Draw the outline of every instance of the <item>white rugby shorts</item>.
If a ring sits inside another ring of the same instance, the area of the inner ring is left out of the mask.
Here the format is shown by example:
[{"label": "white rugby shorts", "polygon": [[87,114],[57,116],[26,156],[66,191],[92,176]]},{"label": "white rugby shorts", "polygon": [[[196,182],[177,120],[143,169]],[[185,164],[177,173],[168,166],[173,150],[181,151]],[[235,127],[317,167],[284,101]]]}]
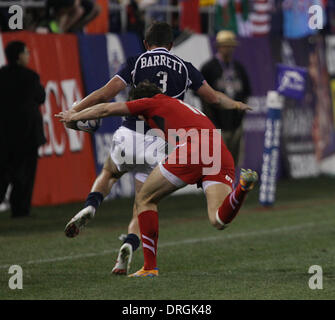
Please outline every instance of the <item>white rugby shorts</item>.
[{"label": "white rugby shorts", "polygon": [[120,172],[135,172],[135,178],[141,182],[145,181],[151,172],[165,156],[166,142],[162,138],[146,134],[146,135],[129,129],[123,126],[122,126],[114,132],[110,154],[111,158]]}]

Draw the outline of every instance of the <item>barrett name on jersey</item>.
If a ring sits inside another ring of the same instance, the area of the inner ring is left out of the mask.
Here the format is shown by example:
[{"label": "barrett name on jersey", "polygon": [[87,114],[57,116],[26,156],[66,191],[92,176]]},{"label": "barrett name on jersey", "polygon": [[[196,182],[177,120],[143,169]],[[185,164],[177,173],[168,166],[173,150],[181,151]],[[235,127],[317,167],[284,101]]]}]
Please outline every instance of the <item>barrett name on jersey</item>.
[{"label": "barrett name on jersey", "polygon": [[141,55],[129,58],[117,73],[116,76],[122,79],[127,84],[135,86],[144,80],[148,80],[161,88],[163,93],[171,97],[183,99],[187,89],[190,88],[196,91],[200,88],[203,83],[204,79],[201,73],[190,63],[183,60],[175,55],[170,53],[166,48],[157,48],[152,50],[147,51]]},{"label": "barrett name on jersey", "polygon": [[160,54],[162,55],[152,55],[154,56],[148,55],[144,55],[144,56],[140,58],[140,68],[142,69],[148,67],[165,66],[176,71],[180,74],[182,74],[183,63],[179,61],[178,62],[176,57],[170,57],[165,54]]}]

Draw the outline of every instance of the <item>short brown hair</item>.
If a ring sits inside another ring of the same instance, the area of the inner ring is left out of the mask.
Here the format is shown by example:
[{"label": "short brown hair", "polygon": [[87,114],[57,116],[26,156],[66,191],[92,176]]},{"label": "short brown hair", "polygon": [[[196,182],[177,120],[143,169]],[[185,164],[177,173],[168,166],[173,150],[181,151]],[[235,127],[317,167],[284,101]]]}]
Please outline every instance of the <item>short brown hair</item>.
[{"label": "short brown hair", "polygon": [[146,31],[145,34],[145,40],[148,44],[150,46],[154,45],[155,46],[161,46],[166,47],[173,43],[173,32],[171,27],[168,23],[164,22],[153,22]]},{"label": "short brown hair", "polygon": [[132,87],[131,91],[130,89],[128,100],[134,100],[144,98],[150,98],[156,95],[162,93],[161,89],[155,84],[150,82],[147,80],[144,81],[139,83],[136,87]]}]

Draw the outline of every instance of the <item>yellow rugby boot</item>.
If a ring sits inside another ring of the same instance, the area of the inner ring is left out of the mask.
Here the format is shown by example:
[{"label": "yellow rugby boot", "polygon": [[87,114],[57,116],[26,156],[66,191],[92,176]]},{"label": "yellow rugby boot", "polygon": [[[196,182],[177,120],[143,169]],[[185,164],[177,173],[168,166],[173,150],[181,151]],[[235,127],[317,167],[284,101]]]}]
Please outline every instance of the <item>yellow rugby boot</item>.
[{"label": "yellow rugby boot", "polygon": [[144,267],[141,268],[141,269],[134,273],[129,275],[128,277],[154,277],[158,276],[158,268],[156,268],[149,270],[144,270]]},{"label": "yellow rugby boot", "polygon": [[240,184],[242,188],[242,190],[247,191],[248,191],[252,190],[256,183],[258,179],[258,175],[257,172],[250,169],[246,169],[248,170],[242,168],[241,170],[240,177]]}]

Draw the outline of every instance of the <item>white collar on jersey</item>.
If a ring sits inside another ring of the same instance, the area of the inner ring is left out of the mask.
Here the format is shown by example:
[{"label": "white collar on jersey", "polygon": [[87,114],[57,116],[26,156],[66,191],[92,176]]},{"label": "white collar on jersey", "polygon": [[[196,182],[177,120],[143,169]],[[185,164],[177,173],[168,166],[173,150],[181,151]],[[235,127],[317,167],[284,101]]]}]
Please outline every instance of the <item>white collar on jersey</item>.
[{"label": "white collar on jersey", "polygon": [[155,48],[151,50],[148,50],[148,52],[159,51],[163,51],[161,50],[168,52],[170,51],[164,47],[157,47],[159,48]]}]

